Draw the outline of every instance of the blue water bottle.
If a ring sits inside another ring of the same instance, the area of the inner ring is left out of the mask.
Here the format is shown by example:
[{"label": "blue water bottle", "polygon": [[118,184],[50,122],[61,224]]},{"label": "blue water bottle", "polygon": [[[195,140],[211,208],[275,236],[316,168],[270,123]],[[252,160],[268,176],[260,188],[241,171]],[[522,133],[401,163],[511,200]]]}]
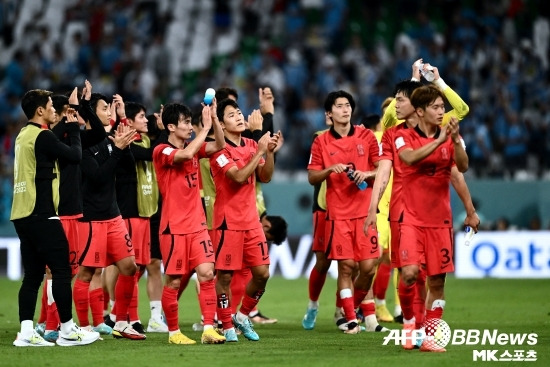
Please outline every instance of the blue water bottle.
[{"label": "blue water bottle", "polygon": [[214,89],[212,88],[208,88],[205,93],[205,95],[203,101],[205,105],[210,105],[212,102],[214,98],[216,93]]},{"label": "blue water bottle", "polygon": [[[349,168],[345,171],[347,172],[347,176],[351,182],[355,180],[353,175],[354,171],[353,169]],[[364,181],[363,182],[356,184],[359,189],[360,190],[362,191],[366,189],[367,187],[367,183],[368,182]]]}]

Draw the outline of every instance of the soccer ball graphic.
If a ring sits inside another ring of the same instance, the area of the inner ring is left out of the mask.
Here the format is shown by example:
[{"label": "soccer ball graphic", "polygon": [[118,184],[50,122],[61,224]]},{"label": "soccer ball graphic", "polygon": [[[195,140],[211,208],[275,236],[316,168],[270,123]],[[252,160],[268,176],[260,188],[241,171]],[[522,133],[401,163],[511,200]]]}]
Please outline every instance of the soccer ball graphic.
[{"label": "soccer ball graphic", "polygon": [[424,343],[433,343],[433,346],[443,348],[450,342],[451,338],[451,330],[448,324],[444,320],[438,319],[427,319],[425,323],[424,330],[425,334]]}]

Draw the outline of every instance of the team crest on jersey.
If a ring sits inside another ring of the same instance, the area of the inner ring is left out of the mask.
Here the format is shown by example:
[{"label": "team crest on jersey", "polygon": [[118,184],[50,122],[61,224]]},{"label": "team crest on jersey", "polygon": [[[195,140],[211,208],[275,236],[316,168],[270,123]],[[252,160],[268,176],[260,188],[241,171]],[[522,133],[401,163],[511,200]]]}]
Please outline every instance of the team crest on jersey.
[{"label": "team crest on jersey", "polygon": [[231,254],[227,254],[225,258],[225,265],[231,265]]},{"label": "team crest on jersey", "polygon": [[441,149],[441,153],[442,157],[444,160],[448,160],[449,158],[449,153],[447,148],[445,147]]},{"label": "team crest on jersey", "polygon": [[364,148],[362,144],[358,144],[357,147],[357,154],[360,156],[364,156]]},{"label": "team crest on jersey", "polygon": [[337,255],[341,256],[343,252],[342,247],[341,245],[337,245],[336,247],[336,251]]},{"label": "team crest on jersey", "polygon": [[405,250],[401,251],[401,259],[399,260],[408,260],[408,250]]},{"label": "team crest on jersey", "polygon": [[94,261],[95,263],[99,263],[100,261],[100,256],[99,252],[95,252]]},{"label": "team crest on jersey", "polygon": [[182,269],[182,260],[180,259],[178,259],[176,263],[176,270],[178,271]]},{"label": "team crest on jersey", "polygon": [[198,160],[195,155],[193,158],[193,167],[197,168],[198,166]]}]

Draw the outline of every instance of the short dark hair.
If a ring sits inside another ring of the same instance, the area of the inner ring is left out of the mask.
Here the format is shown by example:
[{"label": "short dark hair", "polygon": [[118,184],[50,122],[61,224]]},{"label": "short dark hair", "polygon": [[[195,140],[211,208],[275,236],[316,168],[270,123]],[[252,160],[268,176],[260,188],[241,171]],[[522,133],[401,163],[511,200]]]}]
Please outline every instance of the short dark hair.
[{"label": "short dark hair", "polygon": [[125,102],[125,111],[126,117],[132,120],[134,120],[138,113],[139,114],[141,110],[145,113],[147,112],[146,107],[142,104],[137,102],[133,102],[129,101],[131,102]]},{"label": "short dark hair", "polygon": [[40,107],[46,108],[50,98],[53,93],[50,91],[39,89],[33,89],[35,90],[30,90],[25,93],[21,101],[21,106],[25,115],[29,120],[33,118],[35,114],[37,109]]},{"label": "short dark hair", "polygon": [[59,94],[52,95],[52,100],[53,106],[59,115],[61,112],[65,107],[65,106],[69,105],[69,98],[65,95]]},{"label": "short dark hair", "polygon": [[408,79],[400,82],[395,85],[393,96],[400,92],[409,99],[411,97],[414,90],[418,88],[423,86],[423,84],[419,81],[415,81]]},{"label": "short dark hair", "polygon": [[239,109],[238,103],[233,100],[228,98],[227,98],[219,102],[218,101],[216,113],[219,121],[221,122],[225,121],[223,119],[225,109],[227,106],[231,106],[237,109]]},{"label": "short dark hair", "polygon": [[425,85],[415,90],[410,97],[411,103],[415,109],[418,108],[425,109],[431,104],[439,97],[441,97],[445,103],[445,97],[443,93],[440,89],[433,85]]},{"label": "short dark hair", "polygon": [[92,93],[90,99],[90,107],[91,107],[93,112],[95,113],[97,106],[97,104],[99,100],[103,100],[107,103],[110,103],[107,97],[104,95],[100,93]]},{"label": "short dark hair", "polygon": [[162,114],[162,119],[165,130],[169,126],[167,125],[172,124],[177,126],[181,114],[186,118],[188,117],[192,117],[191,109],[187,106],[180,103],[169,103],[164,106]]},{"label": "short dark hair", "polygon": [[287,223],[283,217],[279,216],[271,216],[267,215],[266,218],[271,224],[271,226],[268,232],[273,239],[273,243],[278,244],[282,243],[287,237]]},{"label": "short dark hair", "polygon": [[229,87],[222,87],[217,90],[216,91],[215,97],[217,101],[221,101],[228,98],[231,96],[235,97],[235,100],[238,100],[238,94],[236,89]]},{"label": "short dark hair", "polygon": [[375,128],[378,123],[380,122],[380,116],[376,114],[370,114],[362,118],[361,123],[363,126],[369,129],[371,129]]},{"label": "short dark hair", "polygon": [[325,100],[324,105],[325,111],[330,112],[332,109],[332,107],[335,103],[336,99],[341,98],[346,98],[348,101],[351,107],[353,112],[355,108],[355,102],[351,94],[345,91],[341,90],[337,91],[334,91],[328,94],[328,95]]}]

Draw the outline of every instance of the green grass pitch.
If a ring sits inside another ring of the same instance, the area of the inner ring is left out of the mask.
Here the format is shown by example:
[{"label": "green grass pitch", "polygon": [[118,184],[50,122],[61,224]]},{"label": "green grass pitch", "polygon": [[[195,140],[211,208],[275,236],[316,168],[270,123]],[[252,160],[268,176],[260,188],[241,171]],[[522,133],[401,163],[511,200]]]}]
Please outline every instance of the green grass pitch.
[{"label": "green grass pitch", "polygon": [[[446,353],[422,353],[417,350],[407,351],[396,345],[382,345],[383,333],[363,333],[356,335],[346,335],[338,331],[333,321],[335,286],[335,280],[328,278],[320,300],[321,306],[315,329],[311,331],[302,330],[301,322],[307,303],[307,279],[286,280],[281,277],[272,277],[260,305],[262,312],[279,320],[277,324],[256,326],[261,341],[251,342],[239,336],[239,343],[220,345],[201,345],[199,332],[192,331],[191,324],[199,320],[198,302],[192,286],[188,287],[180,301],[180,325],[184,334],[200,342],[192,346],[168,345],[167,334],[148,334],[146,341],[115,340],[111,336],[85,347],[17,348],[11,345],[19,328],[17,302],[17,294],[20,284],[0,277],[0,366],[42,366],[63,367],[92,366],[127,367],[198,366],[204,367],[225,366],[346,366],[381,366],[442,367],[480,365],[503,365],[550,366],[550,283],[549,279],[533,280],[528,279],[518,280],[491,279],[461,280],[450,276],[447,282],[447,306],[443,318],[453,329],[498,329],[499,333],[537,333],[539,342],[533,346],[500,346],[448,345]],[[473,361],[473,349],[497,349],[502,353],[506,348],[512,353],[516,349],[536,350],[537,362],[489,362]],[[150,316],[143,278],[140,283],[140,314],[145,325]],[[388,305],[393,308],[393,292],[388,291]],[[390,328],[400,328],[400,324],[384,324]]]}]

